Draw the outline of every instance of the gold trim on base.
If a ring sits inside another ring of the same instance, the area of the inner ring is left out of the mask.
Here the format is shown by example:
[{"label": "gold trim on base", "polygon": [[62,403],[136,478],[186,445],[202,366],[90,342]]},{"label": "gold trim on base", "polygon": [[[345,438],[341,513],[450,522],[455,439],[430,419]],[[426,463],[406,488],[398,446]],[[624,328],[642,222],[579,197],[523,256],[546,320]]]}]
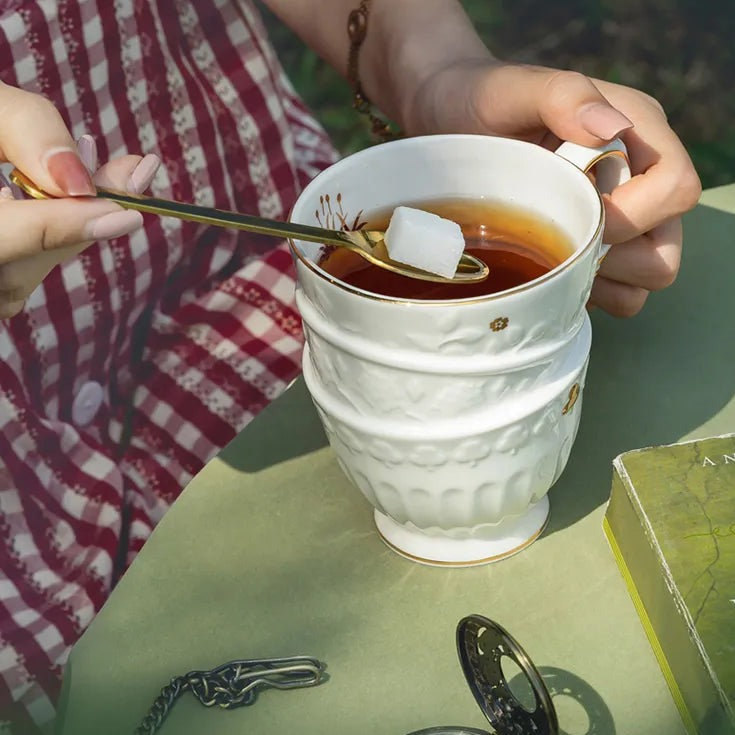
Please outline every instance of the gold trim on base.
[{"label": "gold trim on base", "polygon": [[407,552],[401,549],[391,542],[381,533],[380,529],[376,528],[381,539],[390,549],[399,555],[412,561],[432,566],[439,567],[455,568],[479,566],[505,559],[518,553],[529,546],[540,537],[545,530],[548,524],[550,513],[547,514],[543,524],[535,534],[516,547],[506,552],[476,560],[460,561],[447,561],[435,560],[414,555]]}]

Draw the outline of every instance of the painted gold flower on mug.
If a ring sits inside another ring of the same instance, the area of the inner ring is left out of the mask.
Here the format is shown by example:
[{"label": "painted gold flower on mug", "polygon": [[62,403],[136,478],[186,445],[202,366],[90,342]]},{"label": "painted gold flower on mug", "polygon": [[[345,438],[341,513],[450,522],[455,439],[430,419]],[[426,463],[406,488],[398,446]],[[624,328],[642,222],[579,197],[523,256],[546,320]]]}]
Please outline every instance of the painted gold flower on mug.
[{"label": "painted gold flower on mug", "polygon": [[339,191],[336,196],[336,206],[333,207],[332,200],[329,194],[320,195],[320,207],[314,212],[319,225],[325,228],[334,230],[353,231],[362,229],[366,226],[367,222],[361,219],[364,211],[361,209],[352,220],[350,223],[349,219],[350,215],[344,210],[342,200],[342,195]]},{"label": "painted gold flower on mug", "polygon": [[571,388],[568,395],[568,399],[565,405],[562,410],[562,414],[566,415],[571,412],[580,394],[580,387],[579,383],[575,383]]}]

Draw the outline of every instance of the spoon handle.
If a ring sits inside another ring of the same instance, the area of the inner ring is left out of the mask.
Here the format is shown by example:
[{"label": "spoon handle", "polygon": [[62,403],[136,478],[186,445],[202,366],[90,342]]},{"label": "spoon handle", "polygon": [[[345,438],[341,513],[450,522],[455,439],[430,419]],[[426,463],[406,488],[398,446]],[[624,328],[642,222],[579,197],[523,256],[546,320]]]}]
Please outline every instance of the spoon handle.
[{"label": "spoon handle", "polygon": [[[345,232],[275,220],[209,207],[174,201],[141,194],[133,194],[109,189],[97,186],[96,198],[107,199],[126,209],[136,210],[141,212],[174,217],[188,221],[243,230],[260,234],[311,241],[324,244],[347,245],[353,248],[355,244]],[[10,173],[11,181],[37,200],[55,198],[38,187],[17,168]]]},{"label": "spoon handle", "polygon": [[[98,187],[95,197],[112,201],[124,208],[152,214],[175,217],[183,220],[236,229],[272,236],[290,238],[346,247],[380,267],[414,278],[436,282],[480,282],[488,276],[489,268],[484,262],[466,253],[462,254],[454,278],[449,278],[391,261],[385,248],[382,232],[361,230],[351,231],[338,231],[318,227],[275,220],[219,209],[174,201],[141,194],[135,194]],[[34,199],[50,199],[54,197],[43,190],[17,168],[10,172],[10,180]],[[380,246],[384,251],[378,254]]]}]

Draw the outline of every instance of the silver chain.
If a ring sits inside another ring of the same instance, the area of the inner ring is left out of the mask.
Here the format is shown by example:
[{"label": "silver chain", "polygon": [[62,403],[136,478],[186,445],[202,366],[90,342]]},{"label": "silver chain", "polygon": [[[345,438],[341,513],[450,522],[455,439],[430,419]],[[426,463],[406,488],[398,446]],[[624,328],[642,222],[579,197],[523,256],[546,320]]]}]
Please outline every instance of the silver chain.
[{"label": "silver chain", "polygon": [[[559,726],[554,704],[541,676],[524,650],[500,625],[482,616],[472,615],[461,620],[457,628],[456,639],[460,661],[468,684],[478,704],[498,735],[524,734],[559,735]],[[285,690],[319,685],[327,679],[325,664],[311,657],[298,656],[286,658],[235,660],[208,671],[192,671],[185,675],[174,678],[162,689],[134,735],[155,735],[182,693],[190,691],[203,706],[230,709],[254,704],[259,690],[267,688]],[[500,663],[503,656],[513,660],[520,668],[534,693],[535,707],[531,710],[517,700],[506,679]],[[450,726],[415,731],[412,735],[489,735],[486,731],[469,728]]]},{"label": "silver chain", "polygon": [[297,656],[288,658],[236,660],[207,671],[193,671],[173,679],[161,691],[143,720],[135,731],[135,735],[156,735],[180,695],[187,691],[191,692],[201,704],[208,707],[217,706],[223,709],[232,709],[253,704],[260,689],[271,688],[283,690],[315,686],[326,680],[325,664],[311,657]]}]

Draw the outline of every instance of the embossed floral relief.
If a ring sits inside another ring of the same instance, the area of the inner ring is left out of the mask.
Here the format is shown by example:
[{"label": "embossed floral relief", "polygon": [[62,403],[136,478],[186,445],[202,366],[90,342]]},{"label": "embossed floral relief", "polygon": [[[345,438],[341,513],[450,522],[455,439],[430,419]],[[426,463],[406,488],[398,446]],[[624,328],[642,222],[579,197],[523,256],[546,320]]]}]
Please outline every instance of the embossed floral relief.
[{"label": "embossed floral relief", "polygon": [[[502,430],[453,442],[447,441],[412,443],[408,441],[382,439],[351,430],[336,421],[327,435],[347,476],[374,506],[400,523],[427,531],[445,533],[457,538],[482,535],[482,528],[490,529],[505,518],[521,514],[532,504],[541,499],[566,464],[578,420],[572,419],[549,428],[551,435],[534,439],[532,432],[519,431],[517,423],[510,427],[512,433]],[[497,445],[508,447],[525,440],[526,462],[502,461]],[[451,467],[456,463],[479,467],[471,473],[459,473]],[[562,441],[558,443],[554,436],[559,431],[563,432]]]},{"label": "embossed floral relief", "polygon": [[487,411],[492,406],[497,408],[499,399],[511,391],[517,392],[528,388],[543,371],[544,365],[514,374],[464,376],[424,373],[412,374],[390,366],[371,362],[342,351],[312,332],[307,325],[306,329],[310,345],[308,356],[318,381],[327,392],[362,415],[404,419],[414,422],[422,422],[428,419],[447,418]]}]

